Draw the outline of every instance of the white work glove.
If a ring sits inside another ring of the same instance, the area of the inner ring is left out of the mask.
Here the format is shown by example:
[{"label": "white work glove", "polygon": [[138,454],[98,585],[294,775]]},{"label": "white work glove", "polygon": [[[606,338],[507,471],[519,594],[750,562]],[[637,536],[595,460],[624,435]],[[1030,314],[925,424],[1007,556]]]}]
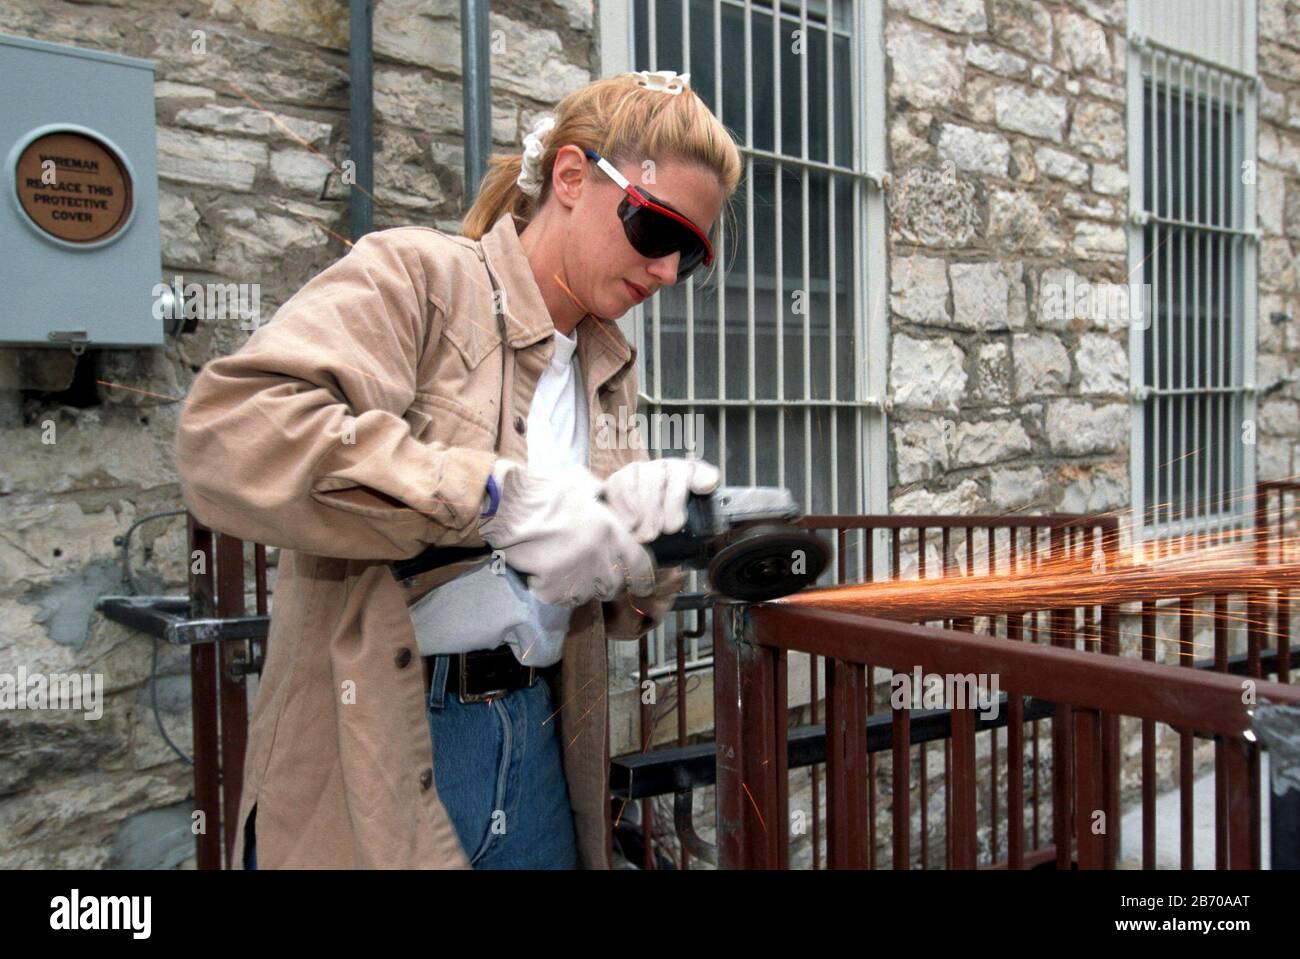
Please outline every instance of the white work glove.
[{"label": "white work glove", "polygon": [[612,474],[604,483],[602,489],[603,498],[613,512],[621,518],[639,543],[650,543],[662,534],[670,534],[681,530],[687,523],[688,493],[707,494],[716,489],[720,481],[720,472],[716,467],[704,461],[675,458],[631,462]]},{"label": "white work glove", "polygon": [[651,595],[656,584],[652,554],[636,542],[621,519],[597,498],[601,484],[582,466],[551,474],[535,474],[517,462],[501,459],[495,462],[492,474],[501,496],[495,515],[480,521],[479,531],[486,543],[500,550],[506,563],[528,577],[528,588],[545,604],[580,606],[595,597],[606,601],[626,587],[635,596]]}]

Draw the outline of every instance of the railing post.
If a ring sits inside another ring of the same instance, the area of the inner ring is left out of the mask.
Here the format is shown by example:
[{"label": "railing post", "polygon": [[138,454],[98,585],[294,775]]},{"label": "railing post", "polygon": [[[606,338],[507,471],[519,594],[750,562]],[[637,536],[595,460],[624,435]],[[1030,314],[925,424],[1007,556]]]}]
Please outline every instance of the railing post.
[{"label": "railing post", "polygon": [[866,869],[868,865],[865,788],[867,761],[864,665],[843,663],[828,656],[825,661],[826,698],[827,826],[828,868]]},{"label": "railing post", "polygon": [[[1093,870],[1104,868],[1106,864],[1106,836],[1112,827],[1111,814],[1105,807],[1106,786],[1102,774],[1101,740],[1102,716],[1097,710],[1074,709],[1075,747],[1075,780],[1077,791],[1075,825],[1078,847],[1078,868]],[[1095,832],[1093,818],[1099,811],[1102,815],[1102,833]]]},{"label": "railing post", "polygon": [[1225,765],[1227,773],[1228,815],[1228,868],[1235,870],[1245,870],[1257,868],[1258,862],[1253,852],[1251,819],[1258,818],[1258,805],[1252,802],[1250,785],[1248,752],[1251,745],[1240,737],[1225,740]]},{"label": "railing post", "polygon": [[[194,788],[194,807],[201,817],[195,837],[196,849],[196,869],[215,870],[222,867],[220,782],[218,769],[220,748],[217,712],[217,658],[214,644],[201,643],[190,646]],[[190,515],[187,519],[190,546],[189,569],[190,613],[192,618],[208,618],[215,614],[213,534]]]},{"label": "railing post", "polygon": [[714,634],[713,653],[716,766],[716,793],[715,798],[716,840],[719,869],[741,869],[745,864],[741,808],[743,796],[741,789],[740,760],[743,750],[740,734],[741,726],[741,709],[736,646],[729,623],[734,607],[721,603],[714,606],[713,613]]},{"label": "railing post", "polygon": [[[911,688],[910,677],[903,675],[907,695],[904,708],[893,709],[891,696],[892,792],[893,822],[892,827],[893,857],[893,869],[898,870],[910,869],[910,722]],[[900,677],[896,672],[892,679],[896,682]]]},{"label": "railing post", "polygon": [[[1052,767],[1053,839],[1056,849],[1057,869],[1069,870],[1073,864],[1072,831],[1073,810],[1072,755],[1072,719],[1073,707],[1066,703],[1058,703],[1055,708],[1052,723]],[[1052,645],[1074,649],[1074,636],[1073,610],[1052,609],[1049,617]]]},{"label": "railing post", "polygon": [[[220,668],[218,685],[221,726],[221,781],[223,804],[221,820],[226,862],[231,864],[235,844],[242,787],[248,720],[245,678],[241,671],[245,654],[251,661],[251,646],[247,641],[228,640],[217,643]],[[221,618],[233,618],[245,615],[244,545],[242,540],[223,534],[217,534],[217,615]]]},{"label": "railing post", "polygon": [[[1228,772],[1226,751],[1229,747],[1223,736],[1215,736],[1215,869],[1225,869],[1229,868],[1228,833]],[[1228,593],[1216,593],[1214,597],[1214,667],[1217,672],[1228,673]]]},{"label": "railing post", "polygon": [[962,708],[954,704],[950,711],[952,754],[952,817],[948,827],[952,830],[952,854],[951,867],[957,869],[974,869],[976,865],[977,839],[976,835],[977,817],[975,739],[975,705],[967,702]]},{"label": "railing post", "polygon": [[[1122,845],[1121,769],[1123,762],[1120,731],[1120,717],[1116,714],[1107,712],[1102,714],[1103,727],[1102,774],[1105,790],[1103,802],[1106,818],[1105,843],[1105,869],[1116,869]],[[1119,606],[1106,604],[1102,609],[1102,653],[1119,657]]]},{"label": "railing post", "polygon": [[[1024,771],[1024,705],[1022,696],[1017,690],[1007,689],[1008,708],[1007,751],[1008,758],[1007,799],[1008,827],[1007,832],[1007,856],[1008,868],[1012,870],[1023,870],[1025,842],[1024,818],[1025,812]],[[1014,614],[1007,617],[1007,636],[1009,640],[1021,641],[1023,633],[1023,618],[1021,614]]]},{"label": "railing post", "polygon": [[719,869],[788,868],[789,829],[786,718],[785,702],[786,660],[784,652],[752,644],[746,607],[739,604],[718,604],[714,611],[715,728],[717,775],[717,836]]},{"label": "railing post", "polygon": [[[1249,589],[1246,594],[1247,616],[1246,630],[1247,638],[1247,675],[1257,680],[1262,678],[1261,648],[1268,646],[1265,640],[1268,630],[1268,614],[1267,589]],[[1261,774],[1259,749],[1249,748],[1247,756],[1249,773],[1248,784],[1251,808],[1257,810],[1261,808]],[[1251,818],[1250,840],[1252,861],[1257,869],[1262,858],[1262,834],[1259,814]]]}]

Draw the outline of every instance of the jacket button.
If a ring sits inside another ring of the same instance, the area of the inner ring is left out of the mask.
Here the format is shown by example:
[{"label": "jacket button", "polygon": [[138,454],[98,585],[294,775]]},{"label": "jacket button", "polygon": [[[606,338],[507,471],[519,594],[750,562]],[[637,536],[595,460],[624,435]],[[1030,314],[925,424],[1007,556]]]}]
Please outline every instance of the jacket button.
[{"label": "jacket button", "polygon": [[410,648],[404,648],[395,656],[395,663],[398,668],[404,668],[409,665],[412,660],[412,654]]},{"label": "jacket button", "polygon": [[516,416],[513,423],[515,431],[521,435],[526,432],[526,422],[522,416]]},{"label": "jacket button", "polygon": [[431,786],[433,781],[433,772],[432,768],[426,768],[421,774],[420,780],[421,786],[423,791],[427,791]]}]

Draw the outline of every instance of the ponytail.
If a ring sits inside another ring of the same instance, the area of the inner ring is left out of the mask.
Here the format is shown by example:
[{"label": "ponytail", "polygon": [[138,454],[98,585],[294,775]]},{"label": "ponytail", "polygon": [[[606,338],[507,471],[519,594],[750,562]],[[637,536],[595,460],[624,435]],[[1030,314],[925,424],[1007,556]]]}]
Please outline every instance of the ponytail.
[{"label": "ponytail", "polygon": [[479,239],[488,232],[496,221],[507,212],[526,218],[530,217],[533,200],[522,191],[517,182],[522,165],[522,154],[509,155],[493,155],[489,160],[489,168],[481,180],[478,194],[472,206],[462,221],[461,234],[471,239]]}]

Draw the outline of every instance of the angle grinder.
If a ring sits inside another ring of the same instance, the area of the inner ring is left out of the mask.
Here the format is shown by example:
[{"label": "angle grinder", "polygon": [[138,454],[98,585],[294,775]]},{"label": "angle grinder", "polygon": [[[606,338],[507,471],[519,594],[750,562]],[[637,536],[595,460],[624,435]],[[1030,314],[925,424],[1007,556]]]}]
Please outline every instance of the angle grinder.
[{"label": "angle grinder", "polygon": [[[711,593],[746,602],[761,602],[792,594],[815,582],[829,563],[830,551],[814,533],[794,525],[802,514],[789,490],[778,487],[721,487],[710,494],[689,494],[686,525],[675,533],[663,535],[647,545],[659,565],[706,570]],[[454,562],[491,555],[493,549],[486,547],[430,547],[417,556],[389,564],[399,581]]]}]

